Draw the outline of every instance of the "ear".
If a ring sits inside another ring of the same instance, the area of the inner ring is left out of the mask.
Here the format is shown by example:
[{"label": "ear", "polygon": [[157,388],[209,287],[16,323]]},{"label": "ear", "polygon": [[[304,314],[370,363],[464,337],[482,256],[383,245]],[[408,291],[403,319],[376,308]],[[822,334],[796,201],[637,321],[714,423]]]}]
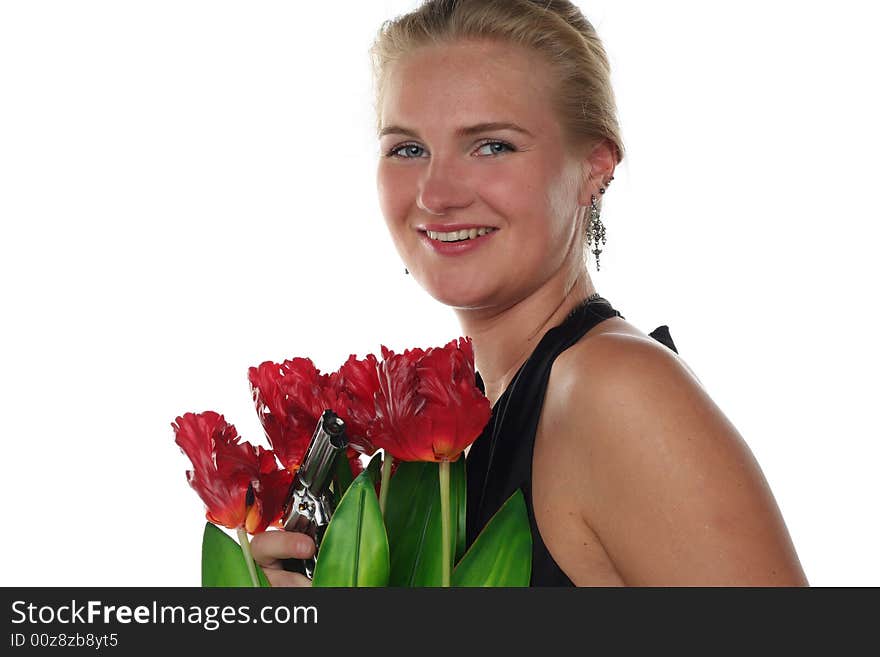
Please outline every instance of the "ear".
[{"label": "ear", "polygon": [[600,187],[607,187],[607,182],[613,175],[616,164],[616,149],[608,139],[602,139],[588,150],[588,154],[582,158],[582,174],[578,191],[578,204],[585,206],[589,206],[591,202],[591,196],[594,195],[601,200]]}]

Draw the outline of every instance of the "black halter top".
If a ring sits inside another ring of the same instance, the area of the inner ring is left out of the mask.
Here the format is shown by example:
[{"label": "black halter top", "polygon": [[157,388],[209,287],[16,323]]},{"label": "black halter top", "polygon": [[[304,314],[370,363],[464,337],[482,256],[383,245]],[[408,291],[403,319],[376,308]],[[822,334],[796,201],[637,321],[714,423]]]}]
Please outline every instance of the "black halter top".
[{"label": "black halter top", "polygon": [[[560,353],[574,344],[593,327],[605,319],[616,316],[626,318],[601,296],[594,294],[574,308],[560,324],[547,331],[493,407],[490,419],[483,431],[470,448],[466,458],[467,490],[466,528],[466,544],[469,548],[483,527],[514,491],[521,487],[525,499],[532,536],[532,561],[530,586],[575,586],[556,563],[543,542],[535,520],[531,491],[532,461],[534,442],[552,364]],[[678,354],[667,326],[663,325],[648,334]],[[485,393],[482,377],[476,371],[476,385]]]}]

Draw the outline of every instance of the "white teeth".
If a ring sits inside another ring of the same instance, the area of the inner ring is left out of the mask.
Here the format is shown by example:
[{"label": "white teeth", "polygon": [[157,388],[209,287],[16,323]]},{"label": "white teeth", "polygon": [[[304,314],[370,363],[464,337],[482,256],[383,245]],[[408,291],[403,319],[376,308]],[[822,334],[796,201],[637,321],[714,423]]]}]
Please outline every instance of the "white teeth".
[{"label": "white teeth", "polygon": [[449,232],[426,231],[429,238],[441,241],[457,241],[467,239],[473,239],[497,229],[490,227],[481,227]]}]

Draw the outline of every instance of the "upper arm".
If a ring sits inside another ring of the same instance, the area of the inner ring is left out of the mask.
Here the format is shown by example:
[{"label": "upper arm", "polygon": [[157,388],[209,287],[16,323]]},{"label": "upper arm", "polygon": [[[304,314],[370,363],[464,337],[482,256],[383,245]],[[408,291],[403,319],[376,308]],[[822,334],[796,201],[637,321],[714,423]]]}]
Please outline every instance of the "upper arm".
[{"label": "upper arm", "polygon": [[569,363],[580,369],[579,376],[565,376],[562,394],[569,421],[562,423],[561,444],[573,451],[579,472],[576,497],[584,521],[595,533],[623,579],[628,585],[802,585],[807,583],[779,509],[760,468],[744,440],[674,352],[642,338],[615,334],[598,335],[589,350],[583,350]]}]

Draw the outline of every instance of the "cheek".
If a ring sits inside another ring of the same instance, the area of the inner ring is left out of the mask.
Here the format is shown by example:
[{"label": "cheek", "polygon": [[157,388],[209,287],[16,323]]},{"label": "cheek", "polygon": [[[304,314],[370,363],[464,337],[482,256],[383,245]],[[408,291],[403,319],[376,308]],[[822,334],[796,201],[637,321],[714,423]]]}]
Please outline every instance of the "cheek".
[{"label": "cheek", "polygon": [[532,176],[520,176],[507,181],[502,185],[497,185],[492,190],[492,202],[499,213],[511,222],[511,227],[516,230],[519,239],[526,244],[534,244],[536,248],[545,248],[559,238],[562,231],[562,214],[558,203],[543,181]]},{"label": "cheek", "polygon": [[546,210],[549,224],[548,232],[554,242],[566,242],[571,239],[572,232],[576,230],[579,210],[577,199],[577,180],[560,176],[547,188],[546,199]]},{"label": "cheek", "polygon": [[379,165],[377,172],[377,190],[379,205],[386,223],[391,229],[401,221],[405,219],[405,210],[409,205],[409,201],[405,192],[401,191],[407,188],[400,179],[400,175],[394,173],[392,169]]},{"label": "cheek", "polygon": [[510,221],[511,238],[514,243],[509,248],[517,253],[522,272],[532,272],[539,270],[544,273],[555,270],[564,258],[574,230],[576,203],[572,201],[571,192],[565,184],[553,183],[531,176],[517,178],[518,185],[508,185],[507,189],[494,197],[500,213]]}]

